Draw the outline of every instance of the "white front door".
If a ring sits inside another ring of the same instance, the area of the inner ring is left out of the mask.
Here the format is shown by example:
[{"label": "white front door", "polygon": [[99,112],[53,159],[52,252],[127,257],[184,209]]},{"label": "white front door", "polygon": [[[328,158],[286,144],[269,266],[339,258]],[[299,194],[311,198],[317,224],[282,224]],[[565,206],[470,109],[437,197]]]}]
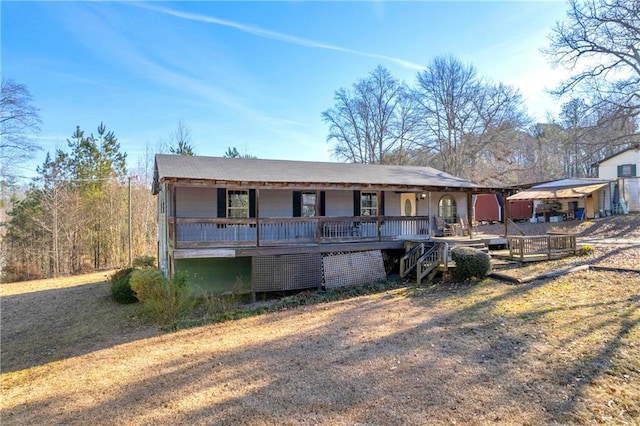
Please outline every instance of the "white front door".
[{"label": "white front door", "polygon": [[416,216],[417,212],[416,205],[416,193],[402,193],[400,197],[400,202],[401,204],[400,208],[401,212],[401,216]]},{"label": "white front door", "polygon": [[[411,217],[417,215],[416,194],[414,193],[402,193],[400,197],[400,206],[401,216]],[[417,223],[414,221],[403,221],[402,226],[402,235],[413,235],[417,234]]]}]

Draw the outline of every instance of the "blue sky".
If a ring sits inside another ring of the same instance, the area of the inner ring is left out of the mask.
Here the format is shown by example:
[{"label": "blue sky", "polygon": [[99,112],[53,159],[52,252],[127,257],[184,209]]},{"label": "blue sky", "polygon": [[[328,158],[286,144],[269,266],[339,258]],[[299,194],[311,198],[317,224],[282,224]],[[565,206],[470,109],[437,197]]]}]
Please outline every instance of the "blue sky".
[{"label": "blue sky", "polygon": [[1,2],[1,75],[29,86],[44,123],[37,139],[44,150],[22,172],[26,175],[43,161],[46,151],[63,148],[78,124],[86,133],[94,132],[101,121],[116,134],[132,166],[142,157],[146,146],[156,147],[182,120],[190,127],[193,145],[199,155],[221,156],[229,145],[261,158],[330,161],[330,144],[326,142],[327,128],[320,113],[333,105],[334,92],[364,77],[378,65],[383,65],[397,78],[413,85],[417,72],[438,55],[451,55],[476,67],[480,75],[520,88],[530,114],[544,121],[546,112],[557,113],[557,102],[543,91],[554,86],[567,72],[552,69],[538,49],[547,45],[547,37],[554,23],[565,18],[566,2],[416,2],[375,1],[371,2],[211,2]]}]

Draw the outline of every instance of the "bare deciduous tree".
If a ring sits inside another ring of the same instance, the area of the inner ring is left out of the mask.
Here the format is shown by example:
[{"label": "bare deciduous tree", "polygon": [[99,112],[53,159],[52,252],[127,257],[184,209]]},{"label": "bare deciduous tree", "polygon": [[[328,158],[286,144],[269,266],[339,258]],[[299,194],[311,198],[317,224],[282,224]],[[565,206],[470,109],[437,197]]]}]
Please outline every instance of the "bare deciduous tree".
[{"label": "bare deciduous tree", "polygon": [[30,159],[39,148],[30,137],[33,133],[39,131],[41,122],[38,108],[34,107],[32,95],[26,86],[9,79],[2,79],[1,83],[0,106],[0,165],[3,176],[7,174],[10,166],[17,163]]},{"label": "bare deciduous tree", "polygon": [[433,166],[451,174],[470,177],[472,170],[477,170],[478,165],[484,162],[490,164],[495,160],[494,153],[499,152],[507,137],[514,137],[527,126],[529,120],[524,111],[521,95],[515,88],[501,84],[494,84],[477,76],[476,69],[471,65],[466,65],[452,57],[436,57],[426,69],[418,74],[417,79],[416,98],[422,110],[422,148],[433,161]]},{"label": "bare deciduous tree", "polygon": [[570,0],[566,21],[557,23],[550,37],[550,45],[542,51],[550,57],[554,65],[564,65],[575,73],[556,90],[556,94],[565,94],[579,89],[602,102],[615,105],[618,113],[638,115],[640,111],[640,3],[636,0]]},{"label": "bare deciduous tree", "polygon": [[410,105],[412,99],[407,88],[392,76],[386,68],[379,66],[365,78],[360,80],[349,89],[341,88],[334,94],[335,105],[322,113],[322,120],[329,125],[328,142],[334,142],[333,154],[336,158],[355,163],[383,163],[394,160],[394,154],[408,150],[413,139],[411,135],[415,130],[415,123],[411,117],[415,109]]}]

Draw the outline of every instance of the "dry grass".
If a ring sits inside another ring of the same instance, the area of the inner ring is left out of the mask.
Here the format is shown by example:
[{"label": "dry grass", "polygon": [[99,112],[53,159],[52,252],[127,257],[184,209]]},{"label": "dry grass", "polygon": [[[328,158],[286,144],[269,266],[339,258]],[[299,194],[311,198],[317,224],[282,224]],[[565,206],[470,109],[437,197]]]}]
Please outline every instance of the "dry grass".
[{"label": "dry grass", "polygon": [[79,355],[159,333],[156,328],[147,326],[140,319],[140,305],[118,305],[111,300],[107,278],[113,271],[108,271],[78,276],[5,284],[0,284],[1,324],[0,342],[1,348],[1,365],[3,373],[24,369],[29,367]]},{"label": "dry grass", "polygon": [[[636,213],[635,214],[611,216],[598,219],[575,220],[556,223],[535,223],[521,222],[517,223],[517,227],[527,235],[543,235],[550,231],[555,232],[561,232],[574,234],[580,237],[588,238],[611,239],[634,239],[640,242],[640,214]],[[504,233],[504,224],[494,224],[492,225],[481,225],[477,228],[481,233],[499,235]],[[519,232],[513,226],[509,226],[509,233],[514,235]]]},{"label": "dry grass", "polygon": [[[49,290],[39,289],[40,299],[27,299],[35,294],[3,296],[3,373],[0,379],[2,424],[301,424],[511,424],[594,423],[637,424],[640,420],[640,275],[605,272],[583,272],[570,276],[515,286],[489,279],[475,286],[444,283],[420,290],[401,290],[291,310],[156,336],[157,330],[140,331],[134,307],[110,305],[103,284]],[[85,349],[69,355],[36,358],[37,362],[20,362],[14,353],[30,334],[38,333],[41,326],[48,328],[44,344],[54,348],[58,339],[74,346],[84,341]],[[90,311],[81,320],[93,327],[102,322],[116,322],[121,326],[105,327],[115,335],[84,335],[77,343],[66,339],[81,325],[63,318],[77,311]],[[5,329],[15,330],[27,317],[18,313],[27,301],[55,312],[39,318],[38,310],[29,311],[31,326],[5,340]],[[5,358],[10,357],[13,368],[6,370]],[[5,318],[7,306],[14,314]]]}]

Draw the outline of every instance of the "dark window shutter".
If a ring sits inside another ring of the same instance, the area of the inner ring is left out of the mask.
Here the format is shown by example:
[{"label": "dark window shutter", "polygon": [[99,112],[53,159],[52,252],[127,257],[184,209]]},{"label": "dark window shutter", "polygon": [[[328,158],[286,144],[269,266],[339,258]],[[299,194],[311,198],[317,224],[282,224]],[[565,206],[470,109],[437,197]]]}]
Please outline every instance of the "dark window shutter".
[{"label": "dark window shutter", "polygon": [[227,201],[226,197],[227,193],[225,188],[218,188],[217,191],[217,217],[220,218],[224,218],[226,217],[227,209]]},{"label": "dark window shutter", "polygon": [[385,214],[385,195],[384,191],[380,191],[379,208],[379,212],[377,213],[381,216],[384,216]]},{"label": "dark window shutter", "polygon": [[623,175],[623,167],[622,165],[618,165],[617,168],[617,177],[622,177]]},{"label": "dark window shutter", "polygon": [[322,216],[326,216],[326,193],[325,191],[321,191],[320,194],[320,211],[319,215]]},{"label": "dark window shutter", "polygon": [[631,177],[637,177],[637,175],[636,164],[632,164],[631,167]]},{"label": "dark window shutter", "polygon": [[301,217],[302,211],[302,192],[300,191],[293,191],[293,217]]},{"label": "dark window shutter", "polygon": [[256,216],[256,190],[254,189],[249,189],[249,217],[251,218],[255,218]]},{"label": "dark window shutter", "polygon": [[354,218],[361,215],[361,192],[357,190],[356,189],[353,193],[354,214]]}]

